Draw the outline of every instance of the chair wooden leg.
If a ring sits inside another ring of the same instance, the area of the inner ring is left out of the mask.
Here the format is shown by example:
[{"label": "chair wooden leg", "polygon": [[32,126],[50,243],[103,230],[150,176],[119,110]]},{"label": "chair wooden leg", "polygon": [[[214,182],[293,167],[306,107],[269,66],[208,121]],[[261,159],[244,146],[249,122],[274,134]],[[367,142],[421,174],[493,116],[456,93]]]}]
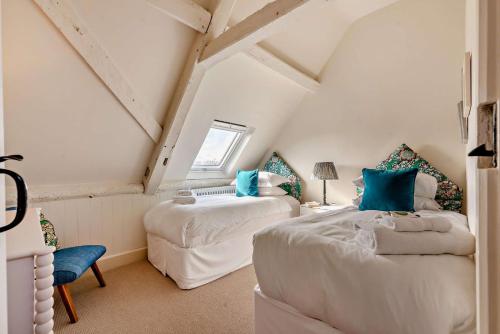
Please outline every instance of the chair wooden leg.
[{"label": "chair wooden leg", "polygon": [[58,285],[57,287],[62,300],[71,323],[76,323],[78,320],[78,318],[74,304],[70,293],[69,288],[67,285]]},{"label": "chair wooden leg", "polygon": [[97,263],[93,263],[95,264],[91,265],[91,268],[99,283],[101,287],[105,287],[106,285],[106,284],[102,275],[102,274],[99,269],[97,265]]}]

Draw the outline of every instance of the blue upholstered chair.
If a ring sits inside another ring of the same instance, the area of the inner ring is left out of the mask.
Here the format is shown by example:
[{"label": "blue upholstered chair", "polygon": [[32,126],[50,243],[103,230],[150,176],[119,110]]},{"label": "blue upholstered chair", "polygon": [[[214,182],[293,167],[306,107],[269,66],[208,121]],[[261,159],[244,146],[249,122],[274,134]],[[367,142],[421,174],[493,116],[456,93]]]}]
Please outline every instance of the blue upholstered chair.
[{"label": "blue upholstered chair", "polygon": [[68,284],[74,281],[87,271],[90,267],[95,275],[101,287],[105,287],[105,282],[99,269],[96,262],[106,251],[105,246],[95,245],[90,245],[86,246],[78,246],[57,250],[54,254],[54,285],[58,290],[71,322],[72,323],[78,322],[78,318],[69,289]]}]

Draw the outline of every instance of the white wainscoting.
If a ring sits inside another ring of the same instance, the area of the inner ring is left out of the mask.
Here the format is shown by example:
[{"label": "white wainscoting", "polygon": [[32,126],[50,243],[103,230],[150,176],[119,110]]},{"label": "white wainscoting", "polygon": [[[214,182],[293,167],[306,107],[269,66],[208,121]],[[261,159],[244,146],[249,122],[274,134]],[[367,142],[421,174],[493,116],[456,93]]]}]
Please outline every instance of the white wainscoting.
[{"label": "white wainscoting", "polygon": [[174,191],[166,191],[153,196],[148,196],[141,194],[128,194],[103,197],[71,199],[34,203],[32,207],[41,207],[45,215],[54,224],[61,246],[66,247],[88,244],[101,244],[107,247],[106,257],[137,250],[146,247],[146,236],[143,224],[143,217],[146,211],[161,201],[169,199],[174,195]]}]

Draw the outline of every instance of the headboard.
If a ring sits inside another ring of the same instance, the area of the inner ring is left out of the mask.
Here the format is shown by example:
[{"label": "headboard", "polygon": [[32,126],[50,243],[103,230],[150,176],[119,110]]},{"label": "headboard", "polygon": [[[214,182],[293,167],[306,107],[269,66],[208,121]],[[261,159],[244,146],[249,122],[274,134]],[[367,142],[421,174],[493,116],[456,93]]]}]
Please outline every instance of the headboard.
[{"label": "headboard", "polygon": [[279,156],[277,152],[273,152],[270,158],[266,163],[263,169],[263,171],[271,172],[285,177],[290,181],[279,186],[284,190],[291,196],[301,201],[302,189],[301,179],[289,165]]},{"label": "headboard", "polygon": [[438,189],[435,199],[441,206],[445,210],[460,212],[462,210],[463,192],[456,183],[452,181],[444,174],[433,166],[426,160],[420,156],[408,146],[403,143],[384,160],[376,166],[376,169],[387,170],[392,170],[406,168],[418,168],[420,172],[434,176],[438,182]]}]

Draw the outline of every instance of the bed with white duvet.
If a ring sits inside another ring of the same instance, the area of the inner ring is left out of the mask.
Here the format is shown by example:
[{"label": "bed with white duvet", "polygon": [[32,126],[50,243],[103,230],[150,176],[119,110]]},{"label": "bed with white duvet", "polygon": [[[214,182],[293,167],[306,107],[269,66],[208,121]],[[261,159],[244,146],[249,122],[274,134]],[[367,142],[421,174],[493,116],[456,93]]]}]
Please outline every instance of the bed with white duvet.
[{"label": "bed with white duvet", "polygon": [[458,213],[447,211],[422,211],[416,212],[430,221],[450,224],[450,230],[445,233],[433,231],[417,232],[396,232],[393,226],[381,224],[381,211],[359,211],[354,206],[339,211],[299,217],[260,231],[254,237],[253,261],[259,285],[255,293],[256,319],[256,334],[271,333],[314,333],[385,334],[418,333],[435,334],[452,333],[456,334],[475,333],[475,299],[474,264],[471,256],[474,252],[475,239],[468,230],[466,217]]},{"label": "bed with white duvet", "polygon": [[172,278],[181,289],[190,289],[205,284],[251,263],[253,246],[252,237],[254,233],[281,220],[298,216],[300,203],[295,198],[288,196],[237,197],[233,195],[212,195],[196,197],[196,203],[187,205],[176,204],[172,201],[165,201],[152,208],[144,217],[144,223],[147,234],[148,248],[148,259],[158,270]]}]

